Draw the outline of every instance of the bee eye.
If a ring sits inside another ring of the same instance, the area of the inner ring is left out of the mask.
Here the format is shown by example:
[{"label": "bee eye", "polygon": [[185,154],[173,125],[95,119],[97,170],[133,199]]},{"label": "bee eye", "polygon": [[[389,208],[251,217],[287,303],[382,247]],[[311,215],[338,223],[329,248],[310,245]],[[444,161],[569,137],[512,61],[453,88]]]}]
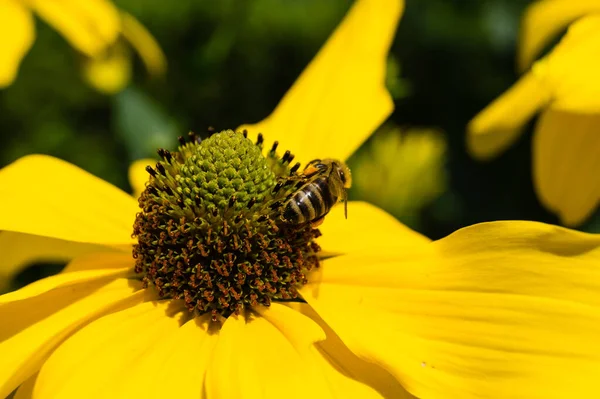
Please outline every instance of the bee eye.
[{"label": "bee eye", "polygon": [[346,178],[345,173],[344,171],[340,169],[338,173],[340,178],[343,183],[346,183]]}]

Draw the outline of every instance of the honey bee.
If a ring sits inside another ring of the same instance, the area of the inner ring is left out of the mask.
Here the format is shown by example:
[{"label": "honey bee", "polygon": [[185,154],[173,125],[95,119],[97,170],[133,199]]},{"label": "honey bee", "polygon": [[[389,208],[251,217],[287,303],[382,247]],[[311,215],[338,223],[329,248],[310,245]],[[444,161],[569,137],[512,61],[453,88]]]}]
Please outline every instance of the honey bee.
[{"label": "honey bee", "polygon": [[342,161],[331,159],[317,159],[308,163],[300,177],[307,181],[299,187],[297,191],[290,195],[283,205],[282,220],[290,224],[301,224],[309,221],[314,228],[321,224],[325,216],[340,199],[344,202],[346,219],[347,217],[347,191],[351,186],[351,176],[349,168]]}]

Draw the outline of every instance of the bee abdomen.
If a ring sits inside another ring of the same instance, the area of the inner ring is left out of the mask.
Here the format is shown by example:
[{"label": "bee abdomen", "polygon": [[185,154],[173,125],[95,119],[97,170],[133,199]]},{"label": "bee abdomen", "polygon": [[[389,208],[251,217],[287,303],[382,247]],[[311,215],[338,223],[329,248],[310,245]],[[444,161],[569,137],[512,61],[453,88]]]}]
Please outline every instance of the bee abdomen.
[{"label": "bee abdomen", "polygon": [[306,184],[291,196],[284,206],[283,217],[288,223],[299,224],[315,220],[328,213],[337,200],[331,191],[326,178],[321,176]]}]

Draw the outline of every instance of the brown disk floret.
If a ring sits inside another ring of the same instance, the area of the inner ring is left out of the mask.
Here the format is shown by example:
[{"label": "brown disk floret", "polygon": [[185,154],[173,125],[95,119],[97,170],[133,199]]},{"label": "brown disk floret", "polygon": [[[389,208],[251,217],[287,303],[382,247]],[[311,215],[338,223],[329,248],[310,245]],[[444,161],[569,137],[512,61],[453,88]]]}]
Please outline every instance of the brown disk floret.
[{"label": "brown disk floret", "polygon": [[281,158],[276,155],[276,148],[268,152],[266,158],[262,153],[262,135],[256,144],[247,139],[245,134],[225,130],[201,142],[194,137],[190,143],[182,140],[177,152],[158,150],[162,160],[153,168],[148,168],[150,179],[138,202],[142,211],[137,214],[133,235],[139,239],[133,250],[136,272],[143,274],[143,280],[146,285],[155,287],[162,298],[182,299],[189,310],[200,314],[211,313],[214,319],[240,313],[243,309],[258,305],[268,306],[273,300],[287,300],[298,298],[298,288],[307,282],[306,273],[319,265],[317,254],[319,247],[313,240],[321,234],[309,226],[291,226],[281,223],[280,206],[293,191],[301,176],[296,174],[297,166],[289,167],[293,156],[287,153]]}]

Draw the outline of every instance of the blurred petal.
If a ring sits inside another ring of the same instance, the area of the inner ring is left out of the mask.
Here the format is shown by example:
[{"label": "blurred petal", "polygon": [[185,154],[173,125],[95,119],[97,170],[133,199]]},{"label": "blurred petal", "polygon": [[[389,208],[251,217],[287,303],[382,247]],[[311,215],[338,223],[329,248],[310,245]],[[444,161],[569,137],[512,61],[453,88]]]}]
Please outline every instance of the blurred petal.
[{"label": "blurred petal", "polygon": [[12,83],[16,77],[21,60],[30,48],[33,43],[35,36],[35,30],[33,18],[30,11],[25,8],[20,2],[11,0],[0,1],[0,37],[2,37],[0,56],[0,88],[6,87]]},{"label": "blurred petal", "polygon": [[470,122],[467,129],[467,146],[471,155],[479,159],[490,159],[506,149],[516,140],[521,133],[524,125],[545,105],[550,101],[550,93],[535,75],[529,73],[524,76],[511,88],[503,94],[477,115]]},{"label": "blurred petal", "polygon": [[377,133],[352,160],[352,173],[353,195],[386,210],[405,221],[418,221],[419,211],[431,203],[446,190],[448,183],[446,160],[447,145],[445,136],[439,131],[427,128],[403,130],[397,127],[387,128],[380,129]]},{"label": "blurred petal", "polygon": [[535,64],[532,70],[545,87],[551,90],[553,100],[551,104],[552,108],[575,112],[596,113],[600,112],[600,79],[596,78],[600,68],[600,59],[597,55],[600,50],[600,15],[585,16],[572,24],[565,36],[549,55]]},{"label": "blurred petal", "polygon": [[[176,332],[180,325],[179,316],[176,316],[178,310],[173,301],[160,301],[143,303],[100,318],[79,330],[58,347],[42,366],[34,390],[35,396],[45,398],[74,397],[96,398],[121,397],[120,383],[126,381],[131,370],[136,368],[139,361],[157,345],[162,344],[164,339]],[[138,386],[137,397],[147,397],[144,393],[154,389],[154,381],[148,379],[144,385]],[[168,381],[170,387],[179,383],[197,384],[197,381]],[[179,367],[194,367],[183,363]],[[187,344],[180,342],[183,347]]]},{"label": "blurred petal", "polygon": [[325,260],[318,277],[302,289],[302,295],[354,353],[389,369],[414,396],[432,398],[502,398],[513,397],[532,398],[597,397],[600,393],[596,378],[600,360],[600,242],[600,235],[592,235],[534,222],[494,222],[468,227],[432,244],[428,250],[404,251],[394,256],[342,256]]},{"label": "blurred petal", "polygon": [[541,0],[529,6],[523,18],[521,29],[521,39],[519,49],[519,67],[523,72],[529,67],[536,57],[551,40],[563,29],[570,23],[576,19],[586,14],[600,11],[600,3],[596,0]]},{"label": "blurred petal", "polygon": [[86,81],[93,87],[99,91],[106,94],[114,94],[119,92],[125,88],[131,79],[131,55],[128,49],[122,44],[116,44],[106,52],[100,56],[85,59],[83,66],[83,75]]},{"label": "blurred petal", "polygon": [[57,345],[82,325],[110,311],[114,311],[116,306],[131,305],[142,298],[143,291],[135,292],[141,288],[142,284],[124,279],[118,279],[108,284],[101,280],[95,283],[87,282],[78,285],[52,290],[30,298],[6,304],[0,305],[0,318],[3,322],[0,327],[0,397],[5,397],[20,384],[35,373]]},{"label": "blurred petal", "polygon": [[134,197],[138,198],[144,190],[149,179],[149,175],[145,168],[148,166],[152,166],[156,164],[156,160],[151,159],[141,159],[135,161],[130,165],[128,175],[130,184],[132,188]]},{"label": "blurred petal", "polygon": [[[392,216],[380,209],[365,202],[351,201],[348,205],[348,220],[344,215],[344,205],[336,205],[326,217],[324,223],[318,228],[323,234],[317,241],[325,255],[352,253],[366,250],[377,252],[388,250],[394,252],[400,251],[404,248],[428,243],[429,239],[405,226]],[[349,234],[349,232],[359,232],[356,234]]]},{"label": "blurred petal", "polygon": [[64,262],[86,253],[106,251],[111,249],[99,245],[87,244],[50,238],[41,236],[19,233],[8,231],[2,231],[0,234],[0,249],[2,253],[0,260],[0,281],[9,279],[17,273],[24,267],[35,262]]},{"label": "blurred petal", "polygon": [[393,102],[385,87],[386,59],[404,4],[402,0],[358,0],[324,46],[286,94],[271,115],[258,124],[243,126],[239,129],[248,129],[252,138],[259,132],[263,132],[268,140],[278,140],[283,150],[290,149],[301,163],[324,156],[346,160],[393,111]]},{"label": "blurred petal", "polygon": [[577,114],[549,109],[545,112],[538,122],[533,144],[534,174],[535,185],[540,199],[545,206],[558,214],[565,225],[575,226],[582,223],[594,212],[600,201],[600,134],[598,130],[600,126],[600,114]]},{"label": "blurred petal", "polygon": [[155,75],[161,75],[165,73],[167,64],[165,55],[162,51],[159,45],[155,39],[150,33],[139,21],[129,14],[124,12],[121,14],[122,22],[123,34],[125,38],[139,54],[150,74]]},{"label": "blurred petal", "polygon": [[72,241],[108,245],[129,245],[134,241],[131,237],[133,223],[138,209],[137,203],[132,197],[106,182],[64,161],[44,155],[30,155],[22,158],[0,170],[0,229]]},{"label": "blurred petal", "polygon": [[78,50],[92,57],[96,56],[116,40],[120,32],[121,24],[118,11],[109,0],[30,0],[30,6],[45,20],[58,31]]}]

